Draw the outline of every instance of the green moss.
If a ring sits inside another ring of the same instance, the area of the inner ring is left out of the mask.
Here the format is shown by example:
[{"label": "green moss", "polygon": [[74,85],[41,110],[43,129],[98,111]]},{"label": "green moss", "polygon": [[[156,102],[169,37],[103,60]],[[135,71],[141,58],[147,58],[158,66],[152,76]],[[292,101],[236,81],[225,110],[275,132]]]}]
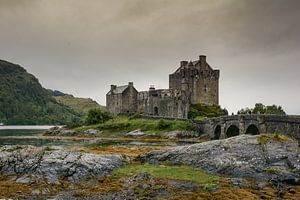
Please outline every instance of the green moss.
[{"label": "green moss", "polygon": [[294,141],[293,139],[285,135],[281,135],[281,134],[276,133],[274,134],[261,134],[258,139],[259,139],[259,143],[264,146],[271,140],[276,141],[283,142],[290,141]]},{"label": "green moss", "polygon": [[173,179],[185,181],[195,182],[197,183],[205,189],[210,189],[214,187],[218,184],[219,180],[219,177],[211,174],[205,173],[204,171],[192,168],[193,167],[185,166],[171,166],[159,165],[141,164],[138,164],[134,165],[128,165],[117,169],[112,172],[111,178],[115,180],[118,179],[129,177],[137,174],[145,172],[148,173],[157,178],[166,179]]},{"label": "green moss", "polygon": [[269,167],[265,169],[265,172],[269,174],[276,174],[281,170],[274,167]]}]

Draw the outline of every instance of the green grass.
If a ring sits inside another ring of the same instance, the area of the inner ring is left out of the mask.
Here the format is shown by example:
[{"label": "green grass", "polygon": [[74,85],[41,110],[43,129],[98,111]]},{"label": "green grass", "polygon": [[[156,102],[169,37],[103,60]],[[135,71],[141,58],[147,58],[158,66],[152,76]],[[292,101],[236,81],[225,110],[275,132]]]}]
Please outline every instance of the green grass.
[{"label": "green grass", "polygon": [[164,179],[173,179],[177,180],[193,182],[197,183],[201,186],[206,190],[210,189],[214,187],[218,184],[220,178],[214,175],[203,172],[205,171],[200,170],[187,166],[169,166],[161,165],[141,164],[134,164],[128,165],[117,169],[112,172],[111,178],[115,180],[132,176],[144,172],[148,173],[157,178]]},{"label": "green grass", "polygon": [[130,119],[132,118],[124,116],[120,116],[115,118],[101,124],[99,124],[88,126],[77,128],[74,130],[79,131],[83,131],[91,128],[96,129],[103,131],[107,133],[114,133],[127,132],[139,129],[146,132],[147,133],[155,133],[160,134],[164,132],[179,130],[186,131],[191,131],[195,129],[194,125],[189,122],[178,120],[170,120],[148,119],[136,118]]},{"label": "green grass", "polygon": [[99,109],[105,110],[105,107],[100,105],[95,101],[91,99],[87,98],[81,98],[75,97],[71,95],[64,95],[66,96],[61,96],[53,97],[57,100],[56,101],[62,104],[70,107],[74,110],[81,113],[89,113],[87,112],[91,109],[101,108]]}]

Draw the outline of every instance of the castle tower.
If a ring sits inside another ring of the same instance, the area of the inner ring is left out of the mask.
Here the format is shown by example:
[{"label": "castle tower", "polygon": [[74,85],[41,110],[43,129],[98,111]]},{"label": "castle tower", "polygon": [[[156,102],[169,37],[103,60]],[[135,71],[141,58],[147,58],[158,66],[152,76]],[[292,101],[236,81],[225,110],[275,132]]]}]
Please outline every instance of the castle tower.
[{"label": "castle tower", "polygon": [[183,86],[182,83],[187,84],[184,87],[188,89],[190,96],[190,103],[195,104],[202,103],[210,105],[216,104],[217,106],[219,103],[219,76],[220,70],[213,70],[207,62],[205,55],[200,55],[198,60],[192,62],[182,61],[180,62],[180,66],[174,73],[169,75],[169,88],[175,90],[182,90]]}]

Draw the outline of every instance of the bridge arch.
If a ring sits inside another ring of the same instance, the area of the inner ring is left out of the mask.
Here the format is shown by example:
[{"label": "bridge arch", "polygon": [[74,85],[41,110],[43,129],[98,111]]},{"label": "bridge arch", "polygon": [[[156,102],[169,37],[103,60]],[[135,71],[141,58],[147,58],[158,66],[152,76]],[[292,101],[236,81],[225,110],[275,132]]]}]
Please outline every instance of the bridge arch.
[{"label": "bridge arch", "polygon": [[217,125],[215,128],[214,132],[214,136],[213,139],[215,140],[220,139],[221,135],[221,125]]},{"label": "bridge arch", "polygon": [[257,135],[261,133],[260,132],[259,129],[256,125],[252,124],[248,126],[246,130],[245,134]]},{"label": "bridge arch", "polygon": [[230,125],[227,130],[226,132],[226,136],[227,138],[237,136],[240,134],[240,130],[239,130],[238,126],[234,125]]}]

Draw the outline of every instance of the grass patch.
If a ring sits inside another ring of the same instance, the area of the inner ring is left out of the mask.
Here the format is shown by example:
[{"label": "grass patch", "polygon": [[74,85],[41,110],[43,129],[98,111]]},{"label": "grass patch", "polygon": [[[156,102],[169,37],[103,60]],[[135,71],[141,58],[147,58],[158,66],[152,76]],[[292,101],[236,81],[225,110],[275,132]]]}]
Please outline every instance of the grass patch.
[{"label": "grass patch", "polygon": [[209,189],[215,187],[219,181],[219,177],[211,174],[205,173],[204,171],[200,170],[187,166],[170,166],[160,165],[140,164],[134,164],[128,165],[117,169],[112,172],[111,178],[114,180],[129,177],[141,173],[146,172],[157,178],[164,179],[172,179],[185,181],[196,182],[205,189]]},{"label": "grass patch", "polygon": [[280,170],[280,169],[273,167],[269,167],[265,169],[265,172],[269,174],[276,174],[281,171]]},{"label": "grass patch", "polygon": [[180,131],[191,131],[195,130],[195,126],[191,123],[186,121],[176,120],[151,119],[132,118],[125,116],[120,116],[113,119],[107,121],[103,123],[94,125],[77,128],[74,130],[77,131],[82,132],[88,129],[95,129],[103,131],[109,133],[118,133],[122,132],[123,133],[139,129],[146,132],[147,133],[153,133],[160,134],[164,132],[173,131],[177,130]]},{"label": "grass patch", "polygon": [[142,147],[126,147],[108,146],[102,146],[104,147],[98,146],[100,147],[86,148],[81,150],[81,152],[85,153],[100,154],[123,154],[131,157],[135,157],[139,155],[148,153],[159,148],[154,149],[156,148]]},{"label": "grass patch", "polygon": [[276,133],[274,134],[261,134],[259,137],[259,143],[264,146],[271,140],[275,141],[284,142],[289,141],[293,141],[295,140],[285,135],[281,135],[281,134]]}]

